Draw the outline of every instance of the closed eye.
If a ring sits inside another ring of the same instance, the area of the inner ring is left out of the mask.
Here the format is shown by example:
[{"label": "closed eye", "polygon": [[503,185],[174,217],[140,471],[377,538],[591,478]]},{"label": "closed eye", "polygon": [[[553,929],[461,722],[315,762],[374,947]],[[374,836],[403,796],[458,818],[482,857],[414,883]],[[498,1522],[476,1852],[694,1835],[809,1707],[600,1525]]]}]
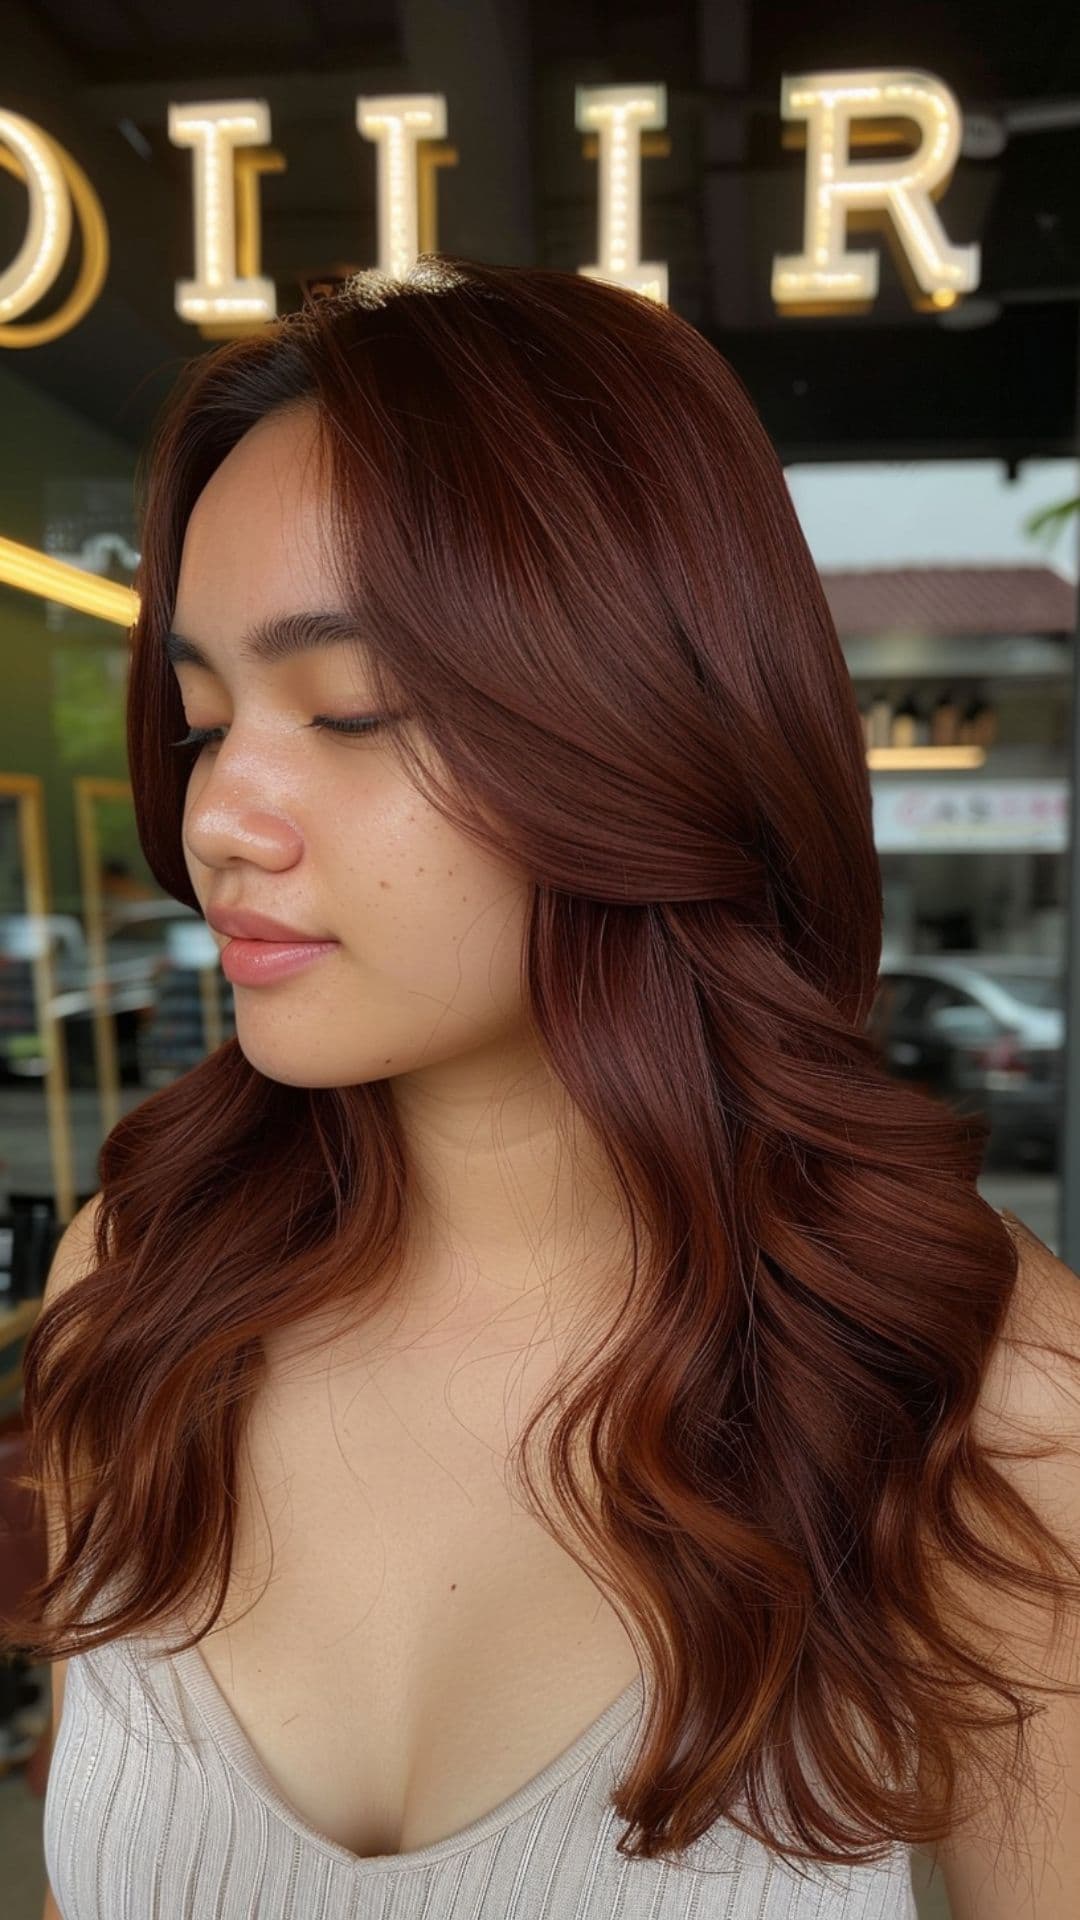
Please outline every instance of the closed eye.
[{"label": "closed eye", "polygon": [[[378,717],[353,717],[342,719],[334,719],[324,716],[316,716],[308,725],[330,731],[350,735],[366,734],[377,730],[383,723]],[[224,730],[220,727],[209,729],[191,728],[186,736],[172,743],[176,747],[200,748],[213,742]]]}]

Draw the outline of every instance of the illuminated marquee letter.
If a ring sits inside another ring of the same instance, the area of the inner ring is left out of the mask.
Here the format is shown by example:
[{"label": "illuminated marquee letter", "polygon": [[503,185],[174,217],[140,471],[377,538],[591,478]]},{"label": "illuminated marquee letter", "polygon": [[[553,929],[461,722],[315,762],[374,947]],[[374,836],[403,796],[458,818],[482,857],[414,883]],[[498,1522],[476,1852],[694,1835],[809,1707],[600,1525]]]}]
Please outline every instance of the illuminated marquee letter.
[{"label": "illuminated marquee letter", "polygon": [[396,278],[403,278],[415,264],[418,252],[417,142],[422,139],[444,139],[447,125],[446,98],[439,93],[387,96],[358,96],[356,102],[356,125],[361,134],[376,145],[377,249],[376,270]]},{"label": "illuminated marquee letter", "polygon": [[9,110],[0,109],[0,139],[22,162],[29,201],[27,227],[23,243],[10,266],[0,276],[0,320],[9,321],[31,308],[55,283],[68,250],[72,226],[71,195],[53,141],[31,121]]},{"label": "illuminated marquee letter", "polygon": [[181,318],[196,322],[240,320],[251,323],[276,317],[275,283],[265,276],[237,277],[236,262],[234,152],[237,147],[266,145],[270,136],[270,114],[267,102],[251,98],[221,102],[168,104],[168,130],[171,143],[194,150],[195,278],[175,282],[175,309]]},{"label": "illuminated marquee letter", "polygon": [[664,83],[637,85],[577,86],[575,94],[575,124],[579,131],[595,132],[598,137],[599,261],[577,269],[584,275],[623,286],[666,305],[668,301],[668,269],[666,263],[640,261],[640,130],[665,128],[667,103]]},{"label": "illuminated marquee letter", "polygon": [[[887,209],[920,288],[943,307],[979,284],[979,245],[955,246],[948,241],[930,198],[947,184],[958,156],[962,124],[959,103],[939,78],[919,71],[887,70],[810,73],[781,79],[781,118],[807,121],[804,252],[774,257],[771,288],[776,303],[867,301],[878,292],[878,255],[845,250],[845,217],[850,210]],[[851,127],[855,119],[900,117],[915,120],[924,137],[916,151],[897,159],[850,159]]]}]

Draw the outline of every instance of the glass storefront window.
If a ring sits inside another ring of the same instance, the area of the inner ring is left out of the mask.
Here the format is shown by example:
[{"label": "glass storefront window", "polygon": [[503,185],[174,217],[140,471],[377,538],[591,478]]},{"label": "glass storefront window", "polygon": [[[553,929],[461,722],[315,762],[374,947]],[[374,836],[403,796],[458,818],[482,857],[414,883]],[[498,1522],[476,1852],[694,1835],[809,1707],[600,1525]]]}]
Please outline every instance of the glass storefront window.
[{"label": "glass storefront window", "polygon": [[863,715],[885,905],[881,982],[870,1025],[890,1072],[990,1124],[980,1188],[994,1206],[1012,1209],[1052,1247],[1058,1234],[1064,1075],[1067,864],[1076,589],[1073,528],[1066,519],[1051,547],[1033,528],[1042,508],[1078,494],[1075,461],[1035,462],[1010,482],[1000,462],[934,462],[789,470],[789,483],[825,585]]}]

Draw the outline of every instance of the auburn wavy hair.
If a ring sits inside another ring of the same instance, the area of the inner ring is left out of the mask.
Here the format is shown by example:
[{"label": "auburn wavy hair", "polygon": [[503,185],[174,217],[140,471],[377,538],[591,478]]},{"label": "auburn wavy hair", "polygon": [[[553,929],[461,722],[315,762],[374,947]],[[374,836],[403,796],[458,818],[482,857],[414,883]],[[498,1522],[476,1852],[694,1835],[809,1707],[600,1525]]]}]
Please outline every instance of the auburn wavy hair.
[{"label": "auburn wavy hair", "polygon": [[[375,710],[407,706],[437,754],[420,758],[404,730],[386,737],[420,791],[478,843],[534,876],[521,979],[539,1047],[604,1146],[631,1229],[632,1265],[616,1325],[562,1376],[513,1449],[526,1500],[581,1563],[596,1567],[653,1680],[643,1738],[614,1800],[627,1858],[677,1854],[724,1817],[792,1860],[843,1864],[943,1838],[956,1818],[957,1755],[981,1754],[995,1780],[1008,1759],[988,1736],[1039,1711],[942,1607],[943,1574],[1020,1593],[1075,1597],[1080,1565],[975,1441],[973,1415],[1019,1274],[1014,1234],[977,1190],[988,1127],[888,1075],[869,1020],[879,976],[883,904],[866,755],[853,684],[773,446],[725,357],[670,308],[585,275],[426,254],[403,280],[368,272],[185,365],[140,467],[139,615],[132,631],[126,731],[138,835],[163,892],[197,908],[180,840],[188,762],[172,746],[186,723],[165,652],[186,522],[201,488],[244,431],[279,407],[317,408],[345,600],[372,646]],[[120,1119],[100,1147],[95,1269],[42,1312],[24,1350],[30,1485],[58,1503],[66,1546],[6,1631],[35,1658],[55,1660],[162,1623],[216,1592],[199,1641],[222,1612],[231,1564],[239,1451],[269,1332],[339,1304],[361,1319],[393,1289],[411,1186],[387,1081],[309,1090],[264,1078],[233,1038]],[[556,1497],[549,1510],[528,1454],[550,1413],[543,1464]]]}]

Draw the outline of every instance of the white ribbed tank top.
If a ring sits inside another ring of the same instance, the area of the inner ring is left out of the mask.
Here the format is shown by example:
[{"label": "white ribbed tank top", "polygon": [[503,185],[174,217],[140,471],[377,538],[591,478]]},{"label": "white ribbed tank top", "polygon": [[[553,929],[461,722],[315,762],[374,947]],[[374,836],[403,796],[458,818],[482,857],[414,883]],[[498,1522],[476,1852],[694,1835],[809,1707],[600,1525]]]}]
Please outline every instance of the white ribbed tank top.
[{"label": "white ribbed tank top", "polygon": [[497,1807],[455,1834],[413,1851],[361,1859],[314,1828],[282,1797],[237,1720],[197,1646],[169,1655],[154,1631],[71,1656],[44,1806],[44,1853],[49,1882],[64,1920],[917,1920],[906,1847],[871,1865],[806,1868],[803,1881],[790,1863],[723,1820],[674,1861],[629,1861],[615,1850],[624,1828],[609,1799],[643,1722],[640,1677],[554,1761]]}]

